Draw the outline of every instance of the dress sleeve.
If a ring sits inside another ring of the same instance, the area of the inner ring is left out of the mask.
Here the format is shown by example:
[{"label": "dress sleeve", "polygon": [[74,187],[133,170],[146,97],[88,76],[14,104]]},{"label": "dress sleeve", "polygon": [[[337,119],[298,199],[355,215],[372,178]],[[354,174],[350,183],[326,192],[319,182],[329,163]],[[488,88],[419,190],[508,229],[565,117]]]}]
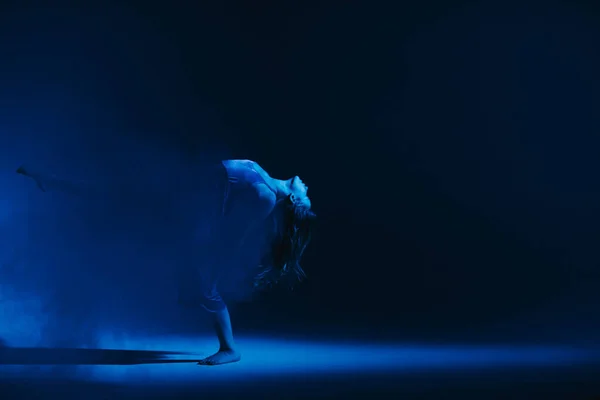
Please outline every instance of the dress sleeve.
[{"label": "dress sleeve", "polygon": [[214,312],[223,310],[226,306],[219,292],[219,282],[228,263],[233,262],[230,258],[245,244],[246,240],[252,241],[257,229],[261,227],[276,205],[276,195],[269,187],[261,183],[253,184],[246,195],[237,198],[236,204],[227,216],[221,229],[222,235],[217,236],[217,241],[232,241],[226,246],[217,246],[221,249],[227,249],[226,254],[218,254],[211,268],[205,269],[201,278],[202,304],[208,311]]}]

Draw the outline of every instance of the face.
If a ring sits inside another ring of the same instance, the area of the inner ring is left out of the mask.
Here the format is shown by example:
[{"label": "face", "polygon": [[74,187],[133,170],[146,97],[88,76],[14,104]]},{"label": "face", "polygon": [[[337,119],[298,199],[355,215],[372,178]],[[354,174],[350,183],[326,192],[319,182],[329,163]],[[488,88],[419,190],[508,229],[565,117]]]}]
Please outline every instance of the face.
[{"label": "face", "polygon": [[297,176],[296,176],[290,180],[290,186],[295,202],[299,204],[303,204],[309,208],[311,205],[310,200],[307,195],[308,188],[301,179]]}]

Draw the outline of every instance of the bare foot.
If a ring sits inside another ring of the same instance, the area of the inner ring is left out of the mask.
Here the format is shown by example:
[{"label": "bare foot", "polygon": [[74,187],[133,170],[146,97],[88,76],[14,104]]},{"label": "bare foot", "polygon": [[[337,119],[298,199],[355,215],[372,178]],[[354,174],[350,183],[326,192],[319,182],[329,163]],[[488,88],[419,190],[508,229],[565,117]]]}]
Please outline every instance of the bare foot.
[{"label": "bare foot", "polygon": [[241,360],[241,354],[235,350],[221,350],[216,353],[198,362],[198,365],[219,365],[229,363],[237,362]]}]

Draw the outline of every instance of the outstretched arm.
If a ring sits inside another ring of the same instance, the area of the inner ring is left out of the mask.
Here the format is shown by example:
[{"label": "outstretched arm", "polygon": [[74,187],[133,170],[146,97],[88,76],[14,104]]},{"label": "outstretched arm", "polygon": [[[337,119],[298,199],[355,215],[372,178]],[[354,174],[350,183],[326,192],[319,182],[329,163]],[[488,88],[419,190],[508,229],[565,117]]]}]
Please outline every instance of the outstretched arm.
[{"label": "outstretched arm", "polygon": [[52,175],[45,175],[36,171],[31,170],[24,166],[20,166],[16,171],[17,173],[33,180],[42,192],[53,191],[63,192],[71,194],[88,196],[96,194],[94,189],[82,182],[78,182],[70,181],[58,178]]}]

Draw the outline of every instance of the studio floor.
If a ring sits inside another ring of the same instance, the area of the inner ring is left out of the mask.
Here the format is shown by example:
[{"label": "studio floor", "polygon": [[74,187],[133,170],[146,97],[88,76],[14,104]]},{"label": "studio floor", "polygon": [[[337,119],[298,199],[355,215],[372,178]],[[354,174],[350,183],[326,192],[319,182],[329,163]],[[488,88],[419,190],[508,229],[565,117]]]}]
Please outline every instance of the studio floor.
[{"label": "studio floor", "polygon": [[195,361],[215,348],[214,338],[159,337],[139,339],[129,338],[116,340],[106,336],[96,349],[7,348],[0,350],[0,399],[82,398],[90,399],[142,398],[146,399],[255,398],[265,399],[338,398],[361,395],[380,398],[431,399],[469,398],[488,399],[560,399],[571,400],[600,398],[600,351],[589,347],[562,345],[526,345],[494,343],[486,344],[379,343],[327,340],[316,341],[254,336],[247,335],[237,339],[245,357],[240,363],[211,367],[195,365]]}]

